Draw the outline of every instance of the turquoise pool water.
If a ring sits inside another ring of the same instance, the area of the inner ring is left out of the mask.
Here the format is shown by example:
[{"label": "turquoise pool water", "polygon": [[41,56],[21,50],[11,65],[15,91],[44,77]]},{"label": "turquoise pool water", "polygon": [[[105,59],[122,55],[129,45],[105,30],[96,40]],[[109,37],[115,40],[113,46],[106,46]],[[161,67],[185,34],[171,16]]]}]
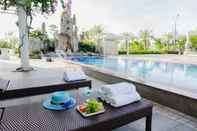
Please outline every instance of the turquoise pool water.
[{"label": "turquoise pool water", "polygon": [[73,61],[79,62],[84,64],[93,65],[97,67],[99,67],[111,70],[116,72],[120,72],[128,75],[129,76],[141,79],[152,82],[158,83],[163,85],[177,88],[182,89],[189,91],[193,93],[197,93],[197,65],[187,64],[176,64],[172,63],[156,62],[151,61],[135,60],[131,60],[124,58],[118,58],[120,57],[114,58],[94,57],[83,57],[79,56],[81,57],[73,57],[67,58]]}]

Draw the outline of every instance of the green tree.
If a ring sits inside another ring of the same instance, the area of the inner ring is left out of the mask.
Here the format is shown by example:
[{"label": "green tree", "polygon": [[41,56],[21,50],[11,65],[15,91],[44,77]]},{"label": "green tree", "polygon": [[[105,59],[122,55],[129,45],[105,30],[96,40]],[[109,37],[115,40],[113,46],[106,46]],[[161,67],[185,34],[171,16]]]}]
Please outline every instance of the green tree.
[{"label": "green tree", "polygon": [[131,46],[130,50],[133,51],[137,51],[144,50],[144,45],[138,40],[136,39],[131,42]]},{"label": "green tree", "polygon": [[136,38],[134,34],[129,32],[125,32],[121,34],[122,39],[125,41],[125,48],[128,55],[129,53],[130,48],[131,50],[131,43],[133,42],[130,42],[136,39]]},{"label": "green tree", "polygon": [[96,52],[102,53],[101,52],[103,51],[101,50],[102,44],[101,46],[102,42],[105,32],[105,28],[101,25],[96,25],[94,26],[89,30],[85,32],[85,36],[90,40],[94,41],[96,44]]},{"label": "green tree", "polygon": [[36,14],[37,11],[48,14],[48,13],[52,12],[52,14],[55,10],[55,6],[57,2],[56,0],[0,0],[0,4],[1,8],[3,5],[3,9],[6,10],[11,7],[16,8],[16,12],[18,17],[18,21],[17,23],[19,30],[20,46],[21,66],[22,67],[17,69],[20,71],[27,71],[31,70],[30,66],[29,65],[29,49],[28,44],[29,46],[28,34],[31,27],[31,25],[33,17],[33,12],[35,12]]},{"label": "green tree", "polygon": [[145,29],[147,30],[141,30],[139,33],[140,38],[144,46],[144,49],[148,49],[150,45],[150,39],[152,36],[152,31],[150,30]]},{"label": "green tree", "polygon": [[162,50],[166,47],[165,46],[163,43],[161,38],[155,38],[154,41],[155,39],[155,43],[154,43],[157,50]]}]

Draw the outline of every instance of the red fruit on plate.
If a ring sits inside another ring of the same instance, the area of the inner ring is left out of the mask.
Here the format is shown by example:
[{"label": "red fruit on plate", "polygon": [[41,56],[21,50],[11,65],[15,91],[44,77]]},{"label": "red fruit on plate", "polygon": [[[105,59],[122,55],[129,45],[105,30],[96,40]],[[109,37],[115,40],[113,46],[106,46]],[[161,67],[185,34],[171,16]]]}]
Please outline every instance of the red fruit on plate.
[{"label": "red fruit on plate", "polygon": [[80,113],[81,112],[86,112],[86,106],[82,104],[82,105],[79,106]]}]

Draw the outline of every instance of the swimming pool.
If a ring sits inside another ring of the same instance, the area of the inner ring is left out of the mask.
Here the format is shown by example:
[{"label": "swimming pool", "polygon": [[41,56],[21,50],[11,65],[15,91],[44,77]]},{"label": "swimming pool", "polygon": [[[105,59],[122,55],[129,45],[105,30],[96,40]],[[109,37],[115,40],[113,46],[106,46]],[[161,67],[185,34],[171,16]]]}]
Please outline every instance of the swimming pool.
[{"label": "swimming pool", "polygon": [[76,57],[69,57],[68,59],[73,61],[78,62],[85,64],[92,65],[102,68],[111,70],[112,71],[123,73],[129,76],[133,77],[160,84],[167,86],[173,87],[194,93],[197,93],[197,65],[187,64],[179,64],[163,62],[148,61],[140,60],[133,60],[125,58],[115,57],[111,58],[105,57],[93,57],[85,56],[83,57],[80,56]]}]

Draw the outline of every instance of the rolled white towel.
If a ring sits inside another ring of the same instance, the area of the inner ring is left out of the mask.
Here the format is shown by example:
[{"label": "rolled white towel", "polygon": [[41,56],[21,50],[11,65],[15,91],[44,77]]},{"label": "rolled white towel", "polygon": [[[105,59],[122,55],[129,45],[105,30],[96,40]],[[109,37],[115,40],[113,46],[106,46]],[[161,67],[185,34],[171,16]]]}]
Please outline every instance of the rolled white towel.
[{"label": "rolled white towel", "polygon": [[99,98],[109,104],[111,103],[110,99],[100,88],[98,91],[97,89],[97,94]]},{"label": "rolled white towel", "polygon": [[141,96],[136,92],[131,93],[133,94],[122,95],[118,95],[110,98],[111,103],[110,104],[114,107],[119,107],[133,103],[138,101],[141,100]]},{"label": "rolled white towel", "polygon": [[82,80],[86,80],[87,78],[86,74],[81,70],[71,70],[73,71],[68,71],[64,72],[64,76],[63,76],[65,81],[75,81]]},{"label": "rolled white towel", "polygon": [[136,88],[135,85],[134,85],[130,83],[123,82],[123,83],[114,84],[110,85],[105,85],[101,87],[101,89],[105,94],[106,95],[110,97],[117,96],[117,95],[130,94],[134,92],[136,92]]}]

